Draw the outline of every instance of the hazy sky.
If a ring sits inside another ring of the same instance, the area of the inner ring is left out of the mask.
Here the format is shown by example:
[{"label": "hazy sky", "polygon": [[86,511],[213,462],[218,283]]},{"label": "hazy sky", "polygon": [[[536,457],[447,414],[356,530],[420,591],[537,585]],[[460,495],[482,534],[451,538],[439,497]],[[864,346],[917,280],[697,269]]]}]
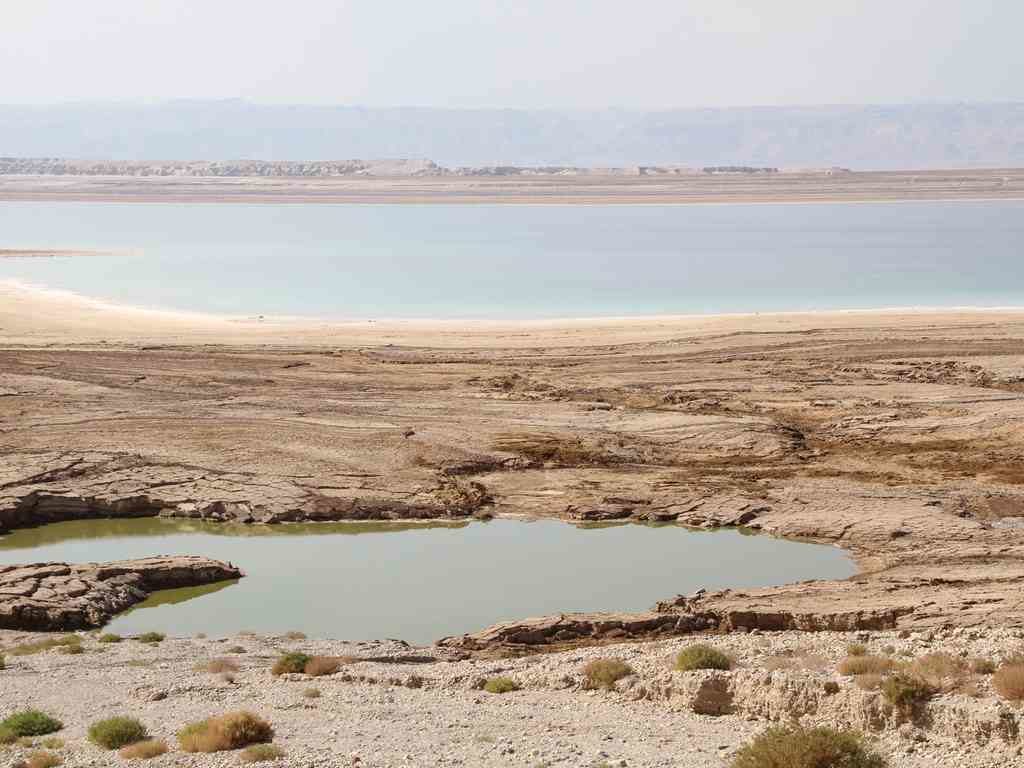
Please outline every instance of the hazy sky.
[{"label": "hazy sky", "polygon": [[1024,101],[1024,0],[287,0],[0,0],[0,103],[44,103],[84,100],[149,100],[238,97],[266,102],[473,107],[674,107],[773,104],[880,103],[935,101]]}]

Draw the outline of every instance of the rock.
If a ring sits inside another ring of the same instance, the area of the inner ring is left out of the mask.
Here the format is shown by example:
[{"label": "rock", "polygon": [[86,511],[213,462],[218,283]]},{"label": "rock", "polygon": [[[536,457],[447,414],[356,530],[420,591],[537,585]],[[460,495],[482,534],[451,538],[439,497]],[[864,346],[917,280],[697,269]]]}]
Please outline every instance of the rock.
[{"label": "rock", "polygon": [[734,698],[731,689],[731,673],[711,670],[686,673],[682,676],[682,680],[677,687],[678,694],[683,697],[685,706],[696,714],[717,716],[734,713]]},{"label": "rock", "polygon": [[165,589],[199,586],[242,577],[242,571],[231,564],[203,557],[181,556],[149,558],[103,564],[75,564],[53,563],[0,567],[0,629],[48,631],[70,630],[101,626],[114,615],[147,598],[150,592]]}]

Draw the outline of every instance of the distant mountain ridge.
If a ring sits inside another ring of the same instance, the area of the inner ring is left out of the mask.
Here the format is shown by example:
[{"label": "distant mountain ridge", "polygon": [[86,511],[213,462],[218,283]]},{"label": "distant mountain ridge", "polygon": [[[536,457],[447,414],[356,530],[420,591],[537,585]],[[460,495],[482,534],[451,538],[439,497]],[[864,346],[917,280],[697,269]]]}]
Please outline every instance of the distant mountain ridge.
[{"label": "distant mountain ridge", "polygon": [[466,110],[410,107],[382,108],[268,105],[233,101],[180,101],[149,105],[107,103],[0,107],[0,157],[73,157],[88,160],[238,160],[295,161],[319,158],[428,158],[442,166],[571,166],[580,167],[687,166],[849,167],[859,169],[954,168],[1024,166],[1024,103],[982,103],[870,106],[772,107],[648,111],[630,110]]}]

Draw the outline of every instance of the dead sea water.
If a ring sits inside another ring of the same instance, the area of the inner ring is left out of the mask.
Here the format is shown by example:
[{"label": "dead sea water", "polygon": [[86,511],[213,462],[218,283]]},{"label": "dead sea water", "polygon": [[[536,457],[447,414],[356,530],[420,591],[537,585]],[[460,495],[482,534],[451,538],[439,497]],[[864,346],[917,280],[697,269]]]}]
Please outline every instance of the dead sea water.
[{"label": "dead sea water", "polygon": [[240,580],[201,588],[162,591],[109,624],[110,631],[127,634],[153,630],[172,634],[305,631],[310,636],[365,640],[393,637],[425,644],[447,635],[474,631],[499,621],[573,611],[642,611],[660,600],[701,588],[754,587],[812,579],[846,578],[856,571],[851,558],[838,548],[733,531],[694,531],[675,525],[653,526],[626,524],[579,527],[556,521],[527,522],[504,520],[448,524],[330,523],[247,526],[160,519],[74,521],[21,530],[0,538],[0,564],[52,561],[107,561],[164,554],[197,554],[234,562],[248,574]]},{"label": "dead sea water", "polygon": [[586,206],[50,203],[0,203],[0,248],[109,250],[115,253],[49,258],[0,258],[0,279],[9,278],[133,305],[245,315],[297,315],[331,317],[547,317],[922,306],[1024,306],[1024,201],[825,204]]}]

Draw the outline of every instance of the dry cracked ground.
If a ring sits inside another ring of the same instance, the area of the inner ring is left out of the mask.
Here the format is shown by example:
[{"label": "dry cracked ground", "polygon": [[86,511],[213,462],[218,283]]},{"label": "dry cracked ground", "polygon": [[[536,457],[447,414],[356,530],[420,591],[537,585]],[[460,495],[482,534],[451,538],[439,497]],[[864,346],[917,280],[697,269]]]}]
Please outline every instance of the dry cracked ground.
[{"label": "dry cracked ground", "polygon": [[[524,515],[578,521],[634,519],[702,526],[735,525],[838,544],[851,552],[861,570],[848,581],[816,582],[674,599],[673,584],[664,584],[666,601],[644,615],[517,620],[445,643],[458,658],[487,659],[539,645],[566,647],[710,629],[952,632],[1019,632],[1024,623],[1024,322],[1020,316],[979,313],[949,322],[929,314],[892,324],[851,314],[847,323],[815,327],[812,317],[795,330],[687,334],[628,343],[443,349],[407,346],[89,344],[80,346],[8,345],[0,351],[0,527],[10,528],[84,516],[168,515],[264,522]],[[45,599],[56,585],[24,577],[0,604],[6,627],[31,614],[44,623],[55,607]],[[103,620],[102,609],[83,623]],[[1003,741],[1020,744],[1016,731]]]}]

